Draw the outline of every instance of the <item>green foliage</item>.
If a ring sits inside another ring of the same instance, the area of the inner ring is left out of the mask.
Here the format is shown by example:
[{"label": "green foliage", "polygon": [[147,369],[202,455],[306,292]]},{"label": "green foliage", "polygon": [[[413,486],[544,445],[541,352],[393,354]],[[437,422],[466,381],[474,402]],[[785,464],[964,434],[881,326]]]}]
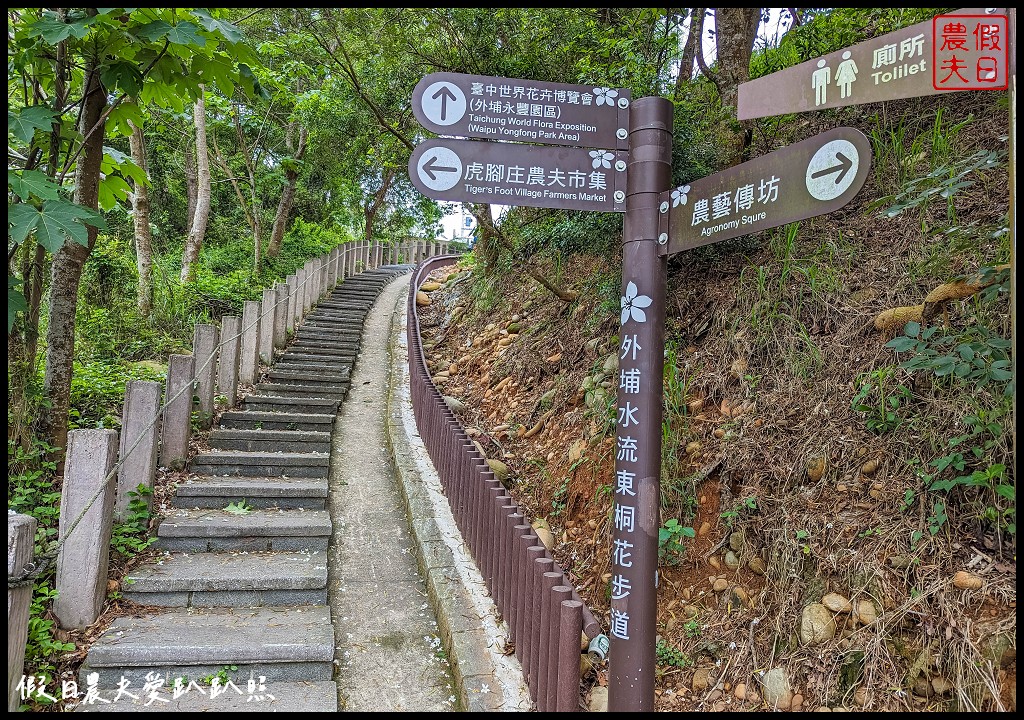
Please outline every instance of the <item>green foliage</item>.
[{"label": "green foliage", "polygon": [[692,527],[684,526],[676,519],[672,517],[659,529],[658,544],[659,562],[667,562],[673,565],[680,560],[685,551],[684,538],[693,539],[696,533]]},{"label": "green foliage", "polygon": [[658,640],[656,646],[656,661],[659,668],[674,668],[685,669],[693,665],[693,661],[686,655],[682,651],[663,640]]},{"label": "green foliage", "polygon": [[989,150],[980,150],[968,157],[939,165],[925,175],[902,183],[898,192],[881,198],[874,203],[874,207],[888,206],[882,213],[889,218],[896,217],[906,210],[926,207],[935,197],[947,200],[947,218],[955,223],[955,215],[952,201],[952,197],[959,191],[977,184],[971,177],[981,172],[992,170],[1005,166],[1005,160],[1002,153]]},{"label": "green foliage", "polygon": [[[52,580],[37,582],[33,587],[32,599],[29,612],[28,635],[25,651],[26,674],[31,670],[32,675],[47,674],[52,677],[55,669],[54,662],[61,653],[74,651],[76,647],[74,643],[64,642],[56,638],[57,625],[54,620],[50,619],[49,606],[59,593],[51,586]],[[38,702],[43,702],[43,698],[34,698]]]},{"label": "green foliage", "polygon": [[[922,327],[919,322],[908,322],[904,329],[904,334],[891,340],[886,346],[900,353],[909,353],[910,357],[900,363],[900,367],[912,372],[925,371],[951,383],[972,384],[976,390],[992,387],[1006,396],[1013,396],[1015,385],[1010,358],[1011,342],[980,324],[971,326],[961,331],[945,330],[937,326]],[[982,301],[993,298],[1000,293],[1008,291],[1009,281],[1009,269],[995,270],[989,268],[982,278],[988,277],[991,284],[985,289]]]},{"label": "green foliage", "polygon": [[87,428],[118,428],[120,424],[125,390],[128,382],[132,380],[149,380],[163,383],[165,376],[164,372],[145,365],[118,362],[94,361],[76,361],[73,368],[69,425],[70,429]]},{"label": "green foliage", "polygon": [[857,375],[855,382],[859,388],[851,403],[852,410],[863,414],[867,428],[878,435],[893,431],[900,427],[906,419],[908,406],[913,398],[913,394],[909,388],[895,379],[895,368],[887,367]]},{"label": "green foliage", "polygon": [[135,490],[128,492],[129,504],[125,518],[122,522],[114,524],[111,541],[112,548],[126,559],[131,559],[148,549],[156,540],[155,536],[147,537],[151,517],[150,504],[148,500],[152,495],[152,490],[140,483]]},{"label": "green foliage", "polygon": [[224,509],[224,511],[230,513],[238,515],[246,515],[251,513],[254,509],[254,508],[246,504],[244,497],[243,499],[229,503]]}]

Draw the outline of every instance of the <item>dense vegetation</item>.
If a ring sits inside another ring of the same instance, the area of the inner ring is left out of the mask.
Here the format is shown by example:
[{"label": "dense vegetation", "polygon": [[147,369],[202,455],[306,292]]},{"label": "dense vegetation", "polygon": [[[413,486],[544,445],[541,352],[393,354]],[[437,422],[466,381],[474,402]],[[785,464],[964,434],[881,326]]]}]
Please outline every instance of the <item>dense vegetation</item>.
[{"label": "dense vegetation", "polygon": [[[1010,344],[1006,100],[1003,93],[965,93],[743,122],[734,119],[737,84],[936,15],[940,8],[801,10],[798,23],[775,44],[757,38],[758,9],[719,8],[714,33],[704,28],[705,9],[539,8],[69,9],[9,9],[9,506],[40,519],[39,552],[53,547],[60,488],[60,451],[70,427],[117,427],[126,381],[159,376],[168,353],[189,350],[193,324],[232,312],[308,259],[344,241],[436,235],[445,208],[417,194],[406,173],[409,153],[426,135],[410,112],[411,88],[428,72],[448,71],[630,88],[634,97],[662,95],[675,102],[673,184],[677,186],[839,125],[857,126],[873,141],[874,171],[860,197],[840,213],[679,255],[671,260],[663,464],[663,546],[666,577],[682,589],[708,579],[711,538],[696,533],[704,522],[736,532],[768,562],[766,571],[742,578],[748,594],[762,593],[753,607],[718,595],[703,606],[662,597],[661,689],[689,686],[694,666],[725,658],[722,646],[734,636],[789,666],[795,684],[821,705],[852,705],[859,687],[874,694],[862,703],[879,710],[920,707],[915,697],[961,709],[1004,707],[1005,636],[1016,637],[1005,577],[985,579],[992,591],[979,600],[946,592],[949,578],[980,552],[1002,569],[1016,553]],[[488,206],[474,205],[480,229],[458,337],[470,340],[512,298],[510,313],[534,317],[530,353],[514,351],[490,378],[514,375],[536,414],[512,419],[528,426],[553,407],[591,448],[564,463],[575,437],[564,436],[557,457],[523,445],[509,462],[522,482],[517,492],[561,534],[592,521],[605,528],[609,459],[599,448],[615,419],[613,397],[581,382],[599,373],[617,333],[622,216],[513,207],[495,224]],[[867,598],[898,620],[876,637],[839,633],[825,660],[795,640],[801,607],[830,590]],[[45,614],[52,592],[45,575],[37,581],[29,648],[30,669],[48,672],[71,647]],[[607,548],[566,559],[598,608],[605,604]],[[595,344],[550,386],[545,363],[558,336]],[[937,302],[909,322],[871,322],[884,311],[918,306],[940,287],[959,283],[974,290]],[[114,545],[126,557],[145,547],[141,518]],[[757,653],[735,660],[734,671],[750,685]],[[956,691],[921,690],[919,679],[952,679]],[[751,619],[781,618],[771,634],[754,636]],[[987,629],[979,637],[955,623],[962,612]],[[716,57],[704,59],[700,35],[717,41]],[[906,690],[882,698],[880,686]]]}]

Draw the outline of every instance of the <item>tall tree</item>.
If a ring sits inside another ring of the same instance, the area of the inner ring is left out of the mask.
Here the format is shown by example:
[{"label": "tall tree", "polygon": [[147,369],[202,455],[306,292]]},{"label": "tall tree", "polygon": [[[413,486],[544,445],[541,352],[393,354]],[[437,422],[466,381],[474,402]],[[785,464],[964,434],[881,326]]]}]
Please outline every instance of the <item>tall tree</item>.
[{"label": "tall tree", "polygon": [[150,202],[148,189],[149,179],[144,136],[141,126],[131,123],[130,147],[132,160],[146,175],[146,180],[133,180],[132,209],[137,268],[139,277],[136,302],[138,312],[144,318],[148,318],[152,309],[153,295],[153,246],[150,213]]},{"label": "tall tree", "polygon": [[742,161],[745,149],[749,143],[750,123],[741,123],[735,119],[737,104],[738,86],[749,79],[750,60],[758,26],[761,20],[761,8],[715,8],[716,63],[713,71],[707,64],[702,52],[695,53],[700,70],[716,85],[722,105],[730,111],[733,118],[723,130],[728,139],[729,153],[729,165],[735,165]]},{"label": "tall tree", "polygon": [[[289,217],[294,201],[299,172],[299,166],[305,154],[309,134],[308,129],[297,122],[291,122],[288,127],[286,135],[286,144],[291,156],[283,160],[281,164],[285,173],[285,182],[278,205],[270,239],[267,246],[266,254],[271,257],[275,257],[280,253]],[[297,134],[297,144],[292,138]]]},{"label": "tall tree", "polygon": [[198,258],[205,235],[211,207],[211,180],[207,139],[206,109],[203,89],[201,88],[193,109],[196,142],[197,190],[195,210],[189,226],[189,232],[184,246],[180,278],[182,284],[191,281],[192,267]]}]

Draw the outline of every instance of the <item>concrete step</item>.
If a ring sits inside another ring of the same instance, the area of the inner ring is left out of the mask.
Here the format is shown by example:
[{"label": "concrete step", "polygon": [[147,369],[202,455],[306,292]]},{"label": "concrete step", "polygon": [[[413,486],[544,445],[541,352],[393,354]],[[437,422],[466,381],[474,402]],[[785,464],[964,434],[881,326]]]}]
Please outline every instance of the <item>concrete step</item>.
[{"label": "concrete step", "polygon": [[[280,682],[265,684],[265,691],[255,686],[253,693],[249,693],[247,685],[239,684],[240,693],[230,689],[212,700],[208,696],[209,689],[204,686],[203,692],[192,690],[175,699],[171,689],[162,689],[157,696],[168,702],[155,701],[148,705],[150,694],[139,694],[139,700],[134,700],[126,696],[111,704],[97,703],[75,707],[76,712],[294,712],[300,713],[315,712],[338,712],[338,694],[336,682],[330,681],[312,681]],[[100,694],[110,700],[116,695],[116,687]]]},{"label": "concrete step", "polygon": [[263,394],[263,395],[248,395],[243,402],[244,411],[269,412],[276,414],[284,413],[302,415],[330,413],[333,418],[336,413],[341,398],[330,397],[315,398],[306,396],[299,397]]},{"label": "concrete step", "polygon": [[156,562],[145,565],[128,574],[123,587],[124,597],[144,605],[168,607],[240,607],[320,605],[327,603],[327,559],[325,551],[307,553],[295,552],[238,552],[189,554],[181,553],[167,553]]},{"label": "concrete step", "polygon": [[347,357],[356,357],[361,350],[361,343],[352,341],[308,340],[297,340],[289,348],[287,354],[334,354]]},{"label": "concrete step", "polygon": [[289,510],[258,509],[242,514],[212,509],[177,509],[170,512],[162,521],[158,529],[157,547],[164,550],[197,553],[229,551],[307,551],[326,550],[331,528],[331,521],[326,511],[297,509]]},{"label": "concrete step", "polygon": [[303,356],[290,355],[282,357],[275,365],[273,369],[284,372],[308,372],[312,373],[323,372],[336,373],[341,372],[349,374],[354,364],[354,359],[343,357],[335,357],[316,360]]},{"label": "concrete step", "polygon": [[327,348],[314,345],[304,346],[291,346],[280,358],[284,360],[311,361],[309,360],[338,362],[347,361],[354,362],[358,354],[358,349],[343,349]]},{"label": "concrete step", "polygon": [[256,394],[277,397],[311,398],[343,400],[347,393],[349,385],[348,381],[314,385],[275,383],[261,383],[255,386]]},{"label": "concrete step", "polygon": [[336,414],[286,413],[245,410],[247,411],[228,411],[221,414],[220,419],[220,428],[235,429],[295,430],[331,432]]},{"label": "concrete step", "polygon": [[240,451],[213,451],[196,454],[188,468],[189,473],[199,475],[233,475],[255,477],[327,477],[330,458],[329,453],[296,452]]},{"label": "concrete step", "polygon": [[330,433],[322,432],[283,430],[244,430],[215,428],[209,435],[209,444],[212,448],[228,450],[253,451],[309,452],[330,453]]},{"label": "concrete step", "polygon": [[244,693],[249,677],[265,676],[268,693],[274,683],[281,681],[327,681],[331,679],[334,641],[329,608],[325,606],[300,607],[173,609],[140,617],[120,616],[92,645],[80,673],[81,686],[85,688],[87,675],[98,673],[98,686],[115,689],[122,677],[140,688],[148,672],[158,672],[172,684],[174,678],[183,677],[195,680],[224,671]]},{"label": "concrete step", "polygon": [[301,371],[297,372],[279,369],[275,366],[267,374],[268,378],[274,383],[295,384],[300,385],[322,383],[332,387],[341,384],[349,384],[350,374],[347,368],[339,370],[312,372]]},{"label": "concrete step", "polygon": [[361,332],[314,329],[304,329],[297,332],[295,340],[305,343],[326,341],[332,343],[346,342],[358,344],[361,340]]},{"label": "concrete step", "polygon": [[301,478],[230,476],[199,476],[178,484],[172,502],[173,507],[222,509],[243,499],[246,505],[261,509],[271,508],[282,509],[301,508],[315,510],[325,510],[328,484],[326,478]]}]

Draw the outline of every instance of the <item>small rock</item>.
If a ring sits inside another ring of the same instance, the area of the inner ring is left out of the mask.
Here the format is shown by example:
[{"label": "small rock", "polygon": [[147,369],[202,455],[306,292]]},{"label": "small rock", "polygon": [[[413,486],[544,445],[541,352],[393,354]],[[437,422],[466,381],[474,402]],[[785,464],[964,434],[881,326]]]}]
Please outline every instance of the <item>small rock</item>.
[{"label": "small rock", "polygon": [[416,302],[417,306],[428,306],[432,304],[430,297],[426,293],[421,291],[417,291],[416,296]]},{"label": "small rock", "polygon": [[546,358],[547,361],[553,363],[558,362],[562,357],[562,353],[556,353]]},{"label": "small rock", "polygon": [[585,343],[586,348],[591,351],[595,351],[597,347],[600,342],[600,338],[594,338]]},{"label": "small rock", "polygon": [[742,358],[738,358],[730,365],[730,374],[737,379],[742,379],[747,370],[748,366],[747,361]]},{"label": "small rock", "polygon": [[694,441],[688,443],[685,449],[686,454],[690,455],[694,455],[698,453],[701,448],[701,443]]},{"label": "small rock", "polygon": [[546,527],[536,527],[535,532],[543,545],[549,550],[551,550],[554,544],[554,537],[551,531]]},{"label": "small rock", "polygon": [[793,695],[791,703],[791,710],[798,710],[802,707],[804,700],[803,696],[798,693]]},{"label": "small rock", "polygon": [[587,446],[586,442],[582,440],[578,440],[570,446],[567,458],[570,464],[575,463],[581,459]]},{"label": "small rock", "polygon": [[711,669],[709,668],[698,668],[694,673],[691,684],[692,691],[701,692],[707,689],[709,685]]},{"label": "small rock", "polygon": [[557,391],[553,388],[546,392],[540,397],[540,401],[541,405],[550,405],[553,401]]},{"label": "small rock", "polygon": [[588,705],[589,712],[608,712],[608,687],[596,686],[591,690],[590,699]]},{"label": "small rock", "polygon": [[877,609],[871,600],[864,599],[858,599],[855,604],[854,618],[860,624],[866,626],[872,625],[877,619]]},{"label": "small rock", "polygon": [[686,605],[682,607],[682,612],[684,619],[688,620],[697,617],[698,611],[696,607],[692,605]]},{"label": "small rock", "polygon": [[712,710],[714,712],[724,712],[728,706],[723,702],[719,701],[713,703]]},{"label": "small rock", "polygon": [[827,593],[822,599],[822,604],[833,613],[849,613],[853,609],[850,600],[837,593]]},{"label": "small rock", "polygon": [[606,374],[612,374],[619,368],[619,358],[617,352],[609,355],[602,365],[602,371]]},{"label": "small rock", "polygon": [[758,556],[754,555],[748,561],[748,566],[751,571],[759,575],[764,575],[766,571],[766,566],[764,560]]},{"label": "small rock", "polygon": [[816,708],[815,712],[832,712],[831,708],[827,706],[821,706],[817,708]]},{"label": "small rock", "polygon": [[509,479],[509,468],[504,462],[494,459],[487,459],[487,463],[490,469],[494,474],[496,479],[503,484]]},{"label": "small rock", "polygon": [[836,631],[836,626],[832,614],[827,607],[819,603],[810,603],[802,611],[800,627],[800,640],[803,645],[815,645],[832,639]]},{"label": "small rock", "polygon": [[837,492],[845,493],[848,489],[846,484],[840,483],[835,486],[837,487],[836,488]]},{"label": "small rock", "polygon": [[712,588],[716,592],[720,592],[724,591],[728,589],[729,585],[728,581],[723,578],[719,578],[714,581]]},{"label": "small rock", "polygon": [[924,698],[930,698],[934,693],[931,683],[924,676],[919,676],[914,682],[913,689],[914,694]]},{"label": "small rock", "polygon": [[722,428],[716,428],[713,433],[714,437],[718,439],[722,439],[725,435],[725,430]]},{"label": "small rock", "polygon": [[443,395],[443,400],[451,411],[457,414],[463,413],[467,410],[467,406],[460,399],[447,395]]},{"label": "small rock", "polygon": [[708,696],[708,700],[713,702],[719,700],[722,696],[722,691],[717,689],[711,691]]},{"label": "small rock", "polygon": [[742,531],[735,531],[729,535],[729,545],[732,550],[738,553],[741,552],[744,548],[745,539]]},{"label": "small rock", "polygon": [[806,468],[807,477],[810,482],[818,482],[824,474],[827,463],[824,456],[811,458],[807,463]]},{"label": "small rock", "polygon": [[867,705],[869,698],[866,688],[862,687],[858,687],[855,691],[854,696],[854,703],[859,706],[863,707]]},{"label": "small rock", "polygon": [[939,695],[946,695],[950,694],[953,688],[952,684],[942,675],[937,675],[931,679],[931,686],[935,693]]},{"label": "small rock", "polygon": [[864,463],[861,468],[861,473],[868,476],[872,475],[877,471],[879,464],[877,460],[871,459]]},{"label": "small rock", "polygon": [[707,559],[709,564],[716,569],[721,569],[721,562],[717,556],[712,556]]},{"label": "small rock", "polygon": [[741,586],[735,586],[732,591],[732,597],[735,603],[744,607],[750,607],[750,597],[746,590]]},{"label": "small rock", "polygon": [[792,701],[792,692],[786,670],[782,667],[778,667],[767,672],[760,680],[763,690],[764,699],[770,706],[788,710]]},{"label": "small rock", "polygon": [[741,565],[740,561],[736,554],[731,549],[725,553],[724,560],[725,565],[731,570],[738,570]]},{"label": "small rock", "polygon": [[706,536],[711,529],[711,524],[707,521],[703,521],[698,531],[698,536]]},{"label": "small rock", "polygon": [[953,578],[953,583],[955,587],[968,590],[976,590],[981,588],[984,584],[982,578],[966,571],[957,571]]},{"label": "small rock", "polygon": [[118,581],[114,579],[109,579],[107,582],[107,592],[110,593],[117,592],[120,586]]},{"label": "small rock", "polygon": [[429,281],[424,283],[420,286],[420,290],[427,292],[431,292],[435,291],[441,287],[440,283],[432,281]]},{"label": "small rock", "polygon": [[883,494],[882,491],[874,488],[872,488],[868,493],[871,498],[877,499],[881,499]]},{"label": "small rock", "polygon": [[516,322],[512,322],[506,327],[507,332],[511,334],[515,334],[520,332],[521,327],[520,323]]},{"label": "small rock", "polygon": [[747,699],[747,694],[746,685],[743,683],[738,683],[735,687],[733,693],[737,699],[742,701]]},{"label": "small rock", "polygon": [[889,556],[888,561],[891,566],[896,569],[906,569],[910,567],[913,561],[911,557],[904,555]]}]

